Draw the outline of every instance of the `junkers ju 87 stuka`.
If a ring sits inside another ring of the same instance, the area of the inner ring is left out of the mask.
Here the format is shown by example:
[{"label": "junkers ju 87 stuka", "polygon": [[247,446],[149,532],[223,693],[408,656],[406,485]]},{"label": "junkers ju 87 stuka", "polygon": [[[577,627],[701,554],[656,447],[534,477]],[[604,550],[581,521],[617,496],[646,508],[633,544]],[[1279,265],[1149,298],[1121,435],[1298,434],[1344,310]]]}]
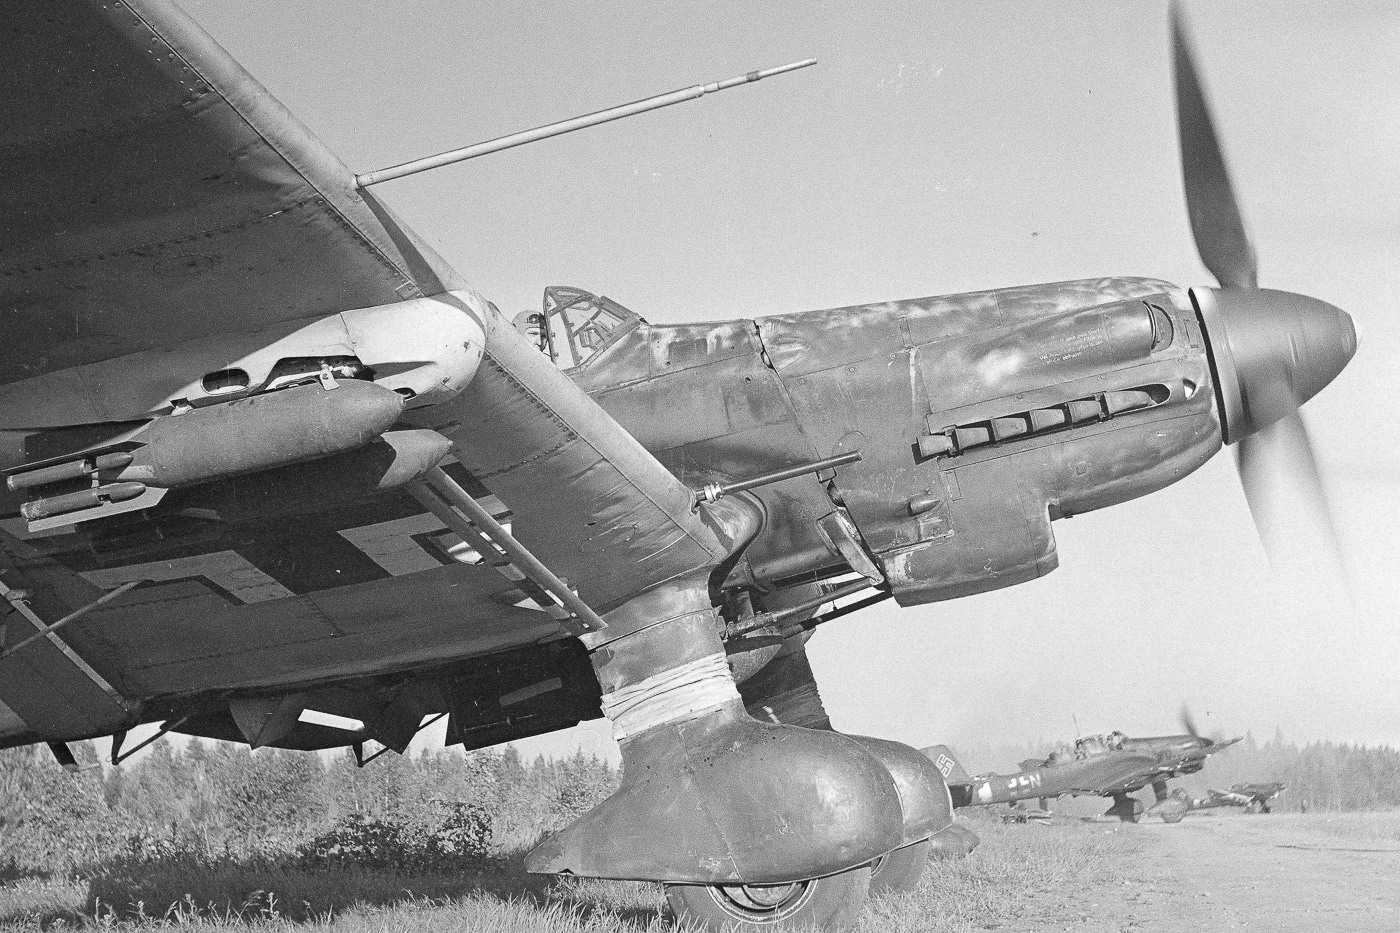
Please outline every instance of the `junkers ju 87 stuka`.
[{"label": "junkers ju 87 stuka", "polygon": [[6,194],[0,231],[0,462],[7,475],[0,592],[8,609],[0,667],[0,746],[44,741],[71,764],[67,741],[110,735],[119,760],[134,726],[289,748],[404,749],[427,718],[448,716],[448,741],[474,749],[604,716],[612,720],[626,770],[617,793],[529,855],[531,871],[664,882],[676,914],[717,926],[804,922],[835,928],[853,918],[870,888],[913,884],[930,849],[957,848],[947,787],[930,760],[903,744],[831,730],[802,650],[813,626],[881,598],[911,607],[1030,581],[1057,566],[1053,521],[1162,489],[1234,443],[1249,476],[1274,467],[1279,445],[1305,445],[1296,409],[1341,371],[1356,348],[1351,319],[1318,299],[1257,288],[1254,263],[1183,39],[1176,33],[1178,100],[1187,196],[1199,251],[1221,287],[1188,289],[1150,278],[1105,278],[698,325],[654,326],[605,298],[554,288],[532,341],[396,217],[373,188],[395,177],[764,77],[760,71],[386,170],[352,173],[190,19],[167,0],[13,4],[0,45],[11,87],[0,101],[0,157]]},{"label": "junkers ju 87 stuka", "polygon": [[1183,716],[1188,734],[1141,737],[1131,737],[1119,732],[1077,738],[1072,746],[1061,746],[1045,758],[1021,761],[1019,773],[969,775],[946,745],[925,749],[949,785],[954,807],[981,806],[1039,799],[1042,813],[1048,816],[1048,800],[1065,796],[1095,795],[1112,798],[1113,804],[1105,814],[1125,822],[1139,822],[1145,806],[1131,794],[1151,784],[1156,800],[1147,813],[1172,824],[1180,821],[1188,808],[1183,808],[1179,796],[1168,793],[1167,779],[1201,772],[1208,757],[1240,741],[1213,739],[1199,735],[1188,716]]},{"label": "junkers ju 87 stuka", "polygon": [[1195,798],[1182,788],[1176,789],[1172,795],[1182,812],[1227,807],[1242,807],[1246,813],[1272,813],[1270,803],[1286,789],[1286,785],[1280,782],[1235,783],[1225,791],[1209,788],[1207,797]]}]

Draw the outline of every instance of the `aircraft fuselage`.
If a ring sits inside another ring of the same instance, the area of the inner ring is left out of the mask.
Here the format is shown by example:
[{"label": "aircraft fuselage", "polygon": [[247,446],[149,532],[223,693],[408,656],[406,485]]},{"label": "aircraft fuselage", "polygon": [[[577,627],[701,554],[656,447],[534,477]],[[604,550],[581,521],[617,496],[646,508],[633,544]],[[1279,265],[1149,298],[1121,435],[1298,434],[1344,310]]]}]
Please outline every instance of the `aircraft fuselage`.
[{"label": "aircraft fuselage", "polygon": [[814,481],[806,476],[761,489],[770,525],[747,554],[754,578],[773,584],[817,574],[844,563],[816,523],[835,508],[848,516],[894,595],[904,606],[952,598],[1018,583],[1048,573],[1058,562],[1050,521],[1125,501],[1165,487],[1195,470],[1222,446],[1202,327],[1183,289],[1152,279],[1101,279],[1006,289],[709,324],[640,326],[571,374],[632,434],[691,486],[750,475],[854,450],[863,458]]}]

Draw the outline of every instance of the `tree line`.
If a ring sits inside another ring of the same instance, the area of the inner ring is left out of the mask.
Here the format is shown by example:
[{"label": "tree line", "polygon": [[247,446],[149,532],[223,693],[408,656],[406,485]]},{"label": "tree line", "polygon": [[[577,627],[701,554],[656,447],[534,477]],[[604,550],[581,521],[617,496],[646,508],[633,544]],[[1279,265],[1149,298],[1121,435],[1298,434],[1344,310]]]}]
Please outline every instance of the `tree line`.
[{"label": "tree line", "polygon": [[[408,865],[517,851],[567,823],[611,792],[620,776],[615,768],[593,756],[525,762],[513,746],[466,753],[454,748],[405,756],[387,755],[360,769],[349,752],[330,756],[197,740],[181,745],[162,739],[140,758],[116,768],[101,766],[91,745],[77,745],[78,759],[91,767],[74,775],[61,770],[43,745],[0,751],[0,871],[72,870],[120,858],[154,857],[354,860]],[[1274,804],[1280,810],[1354,811],[1400,809],[1400,749],[1333,742],[1297,744],[1278,734],[1261,744],[1253,735],[1210,759],[1202,773],[1172,782],[1197,794],[1239,782],[1283,781],[1289,788]],[[968,748],[962,762],[972,771],[1011,770],[1024,758],[1044,757],[1051,745]]]},{"label": "tree line", "polygon": [[115,767],[100,765],[90,744],[74,746],[81,763],[92,766],[75,774],[61,770],[43,745],[0,751],[0,872],[75,870],[121,858],[298,859],[410,862],[438,859],[482,858],[519,848],[560,827],[610,793],[619,776],[609,764],[580,753],[569,759],[524,761],[514,747],[467,753],[454,749],[402,756],[387,754],[360,769],[349,752],[331,756],[194,740],[181,746],[163,739],[137,760]]}]

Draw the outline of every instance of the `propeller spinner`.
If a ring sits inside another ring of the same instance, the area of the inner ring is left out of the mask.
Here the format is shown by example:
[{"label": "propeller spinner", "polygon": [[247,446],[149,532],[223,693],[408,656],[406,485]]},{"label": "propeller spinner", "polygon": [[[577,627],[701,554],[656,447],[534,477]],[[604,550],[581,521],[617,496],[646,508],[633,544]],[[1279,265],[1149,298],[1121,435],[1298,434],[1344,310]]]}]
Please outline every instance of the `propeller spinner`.
[{"label": "propeller spinner", "polygon": [[1248,238],[1196,68],[1180,7],[1172,4],[1172,37],[1179,133],[1186,198],[1193,235],[1201,259],[1221,287],[1189,290],[1206,330],[1225,442],[1236,445],[1237,466],[1256,525],[1271,559],[1279,554],[1285,522],[1268,490],[1280,480],[1307,496],[1306,506],[1321,519],[1327,546],[1338,567],[1344,566],[1313,451],[1297,408],[1332,381],[1354,355],[1358,341],[1351,317],[1331,304],[1299,294],[1258,288],[1256,253]]}]

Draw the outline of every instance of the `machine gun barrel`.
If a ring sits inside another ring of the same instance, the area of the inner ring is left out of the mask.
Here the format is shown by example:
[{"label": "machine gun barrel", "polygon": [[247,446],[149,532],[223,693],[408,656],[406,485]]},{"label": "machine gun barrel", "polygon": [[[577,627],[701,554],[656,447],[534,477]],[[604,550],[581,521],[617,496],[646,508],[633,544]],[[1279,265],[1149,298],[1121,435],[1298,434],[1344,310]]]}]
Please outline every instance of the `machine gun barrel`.
[{"label": "machine gun barrel", "polygon": [[356,186],[361,188],[518,146],[693,99],[714,92],[816,64],[814,58],[771,68],[749,72],[743,75],[707,84],[700,84],[512,134],[439,154],[356,175]]},{"label": "machine gun barrel", "polygon": [[805,629],[841,616],[883,600],[892,594],[882,592],[845,607],[839,607],[821,617],[786,625],[789,620],[818,608],[823,605],[873,588],[869,580],[862,579],[833,588],[801,602],[775,611],[756,613],[747,623],[726,632],[724,636],[727,641],[767,627],[778,627],[781,635],[785,638]]}]

